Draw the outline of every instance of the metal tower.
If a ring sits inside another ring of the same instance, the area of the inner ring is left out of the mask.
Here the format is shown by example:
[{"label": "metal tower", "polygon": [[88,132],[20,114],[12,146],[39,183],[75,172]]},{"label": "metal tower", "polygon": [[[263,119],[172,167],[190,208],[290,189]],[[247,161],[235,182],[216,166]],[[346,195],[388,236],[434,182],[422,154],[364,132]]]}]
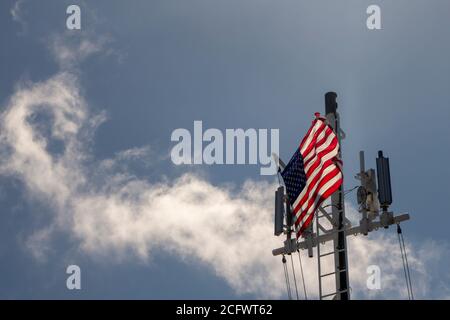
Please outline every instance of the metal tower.
[{"label": "metal tower", "polygon": [[[303,240],[299,242],[291,238],[292,228],[288,220],[284,228],[282,224],[283,214],[279,212],[285,207],[280,203],[281,195],[283,188],[277,190],[275,236],[285,232],[287,236],[283,247],[272,250],[274,256],[294,253],[298,250],[308,250],[309,257],[313,257],[313,247],[317,249],[319,287],[319,299],[332,298],[338,300],[350,300],[348,263],[346,237],[350,235],[367,234],[381,227],[387,228],[391,225],[398,224],[409,219],[409,214],[403,214],[396,216],[387,210],[392,201],[388,158],[384,158],[380,150],[377,165],[378,177],[373,169],[365,170],[364,152],[360,151],[360,171],[356,177],[361,183],[357,195],[358,202],[362,216],[359,226],[352,227],[350,222],[345,216],[344,193],[343,184],[331,197],[331,205],[325,207],[321,206],[316,214],[315,233],[312,225],[304,232]],[[327,120],[338,138],[340,146],[345,136],[340,127],[340,119],[336,104],[337,93],[328,91],[325,95],[325,108]],[[322,284],[323,278],[335,276],[335,291],[328,293],[324,293]],[[329,255],[334,255],[334,272],[323,273],[322,260]],[[321,250],[321,246],[332,240],[333,250],[324,253]],[[321,219],[325,219],[331,227],[327,229]],[[290,213],[290,207],[287,203],[286,213]],[[285,166],[283,162],[278,159],[281,167]],[[378,178],[379,189],[377,191],[376,180]],[[324,209],[331,207],[331,212]],[[339,158],[341,158],[341,150],[339,150]],[[380,215],[380,204],[382,210]],[[287,220],[290,218],[286,214]]]}]

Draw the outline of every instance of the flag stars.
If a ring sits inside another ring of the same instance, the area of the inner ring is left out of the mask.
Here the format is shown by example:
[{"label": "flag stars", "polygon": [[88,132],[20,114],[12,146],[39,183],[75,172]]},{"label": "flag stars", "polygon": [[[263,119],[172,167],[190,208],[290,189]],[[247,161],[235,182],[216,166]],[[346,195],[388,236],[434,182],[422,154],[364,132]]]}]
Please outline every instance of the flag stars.
[{"label": "flag stars", "polygon": [[301,192],[305,186],[306,182],[306,175],[304,171],[303,158],[300,152],[300,149],[297,150],[281,174],[286,185],[287,193],[289,197],[292,202],[296,199]]}]

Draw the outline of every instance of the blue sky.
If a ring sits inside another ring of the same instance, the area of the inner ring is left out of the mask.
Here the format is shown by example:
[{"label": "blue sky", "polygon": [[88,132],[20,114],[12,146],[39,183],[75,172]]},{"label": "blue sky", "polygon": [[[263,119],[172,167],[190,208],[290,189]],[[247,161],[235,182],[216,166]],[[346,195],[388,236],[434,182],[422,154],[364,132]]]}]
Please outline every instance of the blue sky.
[{"label": "blue sky", "polygon": [[[374,1],[198,1],[33,1],[19,0],[0,3],[0,99],[2,115],[0,175],[0,298],[285,298],[280,262],[269,254],[274,245],[281,245],[281,239],[273,238],[271,222],[275,177],[259,176],[259,165],[174,166],[170,160],[171,132],[178,127],[193,130],[193,120],[202,120],[205,128],[280,128],[280,155],[288,159],[309,127],[314,112],[324,110],[323,93],[336,90],[346,139],[343,143],[345,188],[349,189],[358,183],[353,177],[359,168],[358,150],[366,150],[366,165],[374,168],[376,152],[381,149],[390,157],[395,212],[409,212],[412,219],[403,226],[410,252],[418,298],[450,298],[448,213],[449,179],[450,112],[448,96],[450,85],[449,3],[442,1],[376,1],[382,11],[382,30],[367,30],[365,9]],[[405,298],[394,231],[390,229],[350,244],[350,255],[354,254],[350,279],[356,298]],[[379,263],[386,280],[384,290],[369,293],[364,283],[366,265]],[[70,264],[82,267],[82,291],[67,291],[65,268]],[[70,3],[81,6],[82,30],[66,30],[66,8]],[[350,211],[355,211],[355,194],[346,198]],[[311,273],[307,286],[313,293],[316,281]],[[314,261],[307,261],[307,272],[315,272]],[[374,253],[364,258],[366,250]]]}]

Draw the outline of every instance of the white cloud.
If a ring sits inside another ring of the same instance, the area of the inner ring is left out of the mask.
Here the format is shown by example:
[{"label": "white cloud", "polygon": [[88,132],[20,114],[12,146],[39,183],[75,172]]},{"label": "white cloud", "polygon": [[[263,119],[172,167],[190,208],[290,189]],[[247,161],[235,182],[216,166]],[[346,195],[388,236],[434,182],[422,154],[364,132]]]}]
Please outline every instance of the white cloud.
[{"label": "white cloud", "polygon": [[31,235],[26,240],[24,244],[27,249],[31,252],[34,258],[38,261],[42,262],[46,262],[48,254],[51,250],[51,242],[52,226],[38,230]]},{"label": "white cloud", "polygon": [[150,151],[151,151],[149,146],[146,146],[142,147],[136,147],[121,151],[117,154],[117,158],[123,160],[133,160],[145,158],[150,156]]},{"label": "white cloud", "polygon": [[[270,209],[272,190],[268,185],[249,182],[235,197],[226,189],[213,186],[206,181],[189,174],[184,175],[174,182],[154,185],[130,176],[125,172],[111,173],[103,179],[101,184],[95,184],[96,168],[88,166],[84,161],[88,157],[82,133],[91,130],[87,106],[80,95],[76,78],[68,73],[61,73],[44,82],[20,87],[11,99],[2,117],[1,147],[2,159],[0,169],[3,175],[13,175],[22,179],[30,193],[51,205],[55,213],[55,224],[61,229],[71,232],[80,242],[81,247],[87,252],[94,254],[114,253],[119,256],[131,251],[144,260],[157,246],[186,258],[193,256],[201,261],[211,265],[217,274],[225,278],[238,292],[263,292],[266,286],[276,289],[269,296],[275,296],[280,293],[278,277],[266,279],[267,275],[280,270],[271,256],[270,250],[277,242],[271,235],[271,218]],[[34,113],[49,113],[52,120],[50,134],[46,137],[28,121]],[[61,154],[53,155],[46,149],[53,139],[63,141],[65,148]],[[122,154],[129,156],[137,153],[129,151]]]},{"label": "white cloud", "polygon": [[89,36],[85,34],[81,36],[68,32],[64,35],[53,35],[49,42],[49,47],[56,61],[62,70],[72,69],[77,66],[81,62],[90,56],[97,53],[110,54],[114,51],[106,48],[107,43],[110,41],[108,37]]},{"label": "white cloud", "polygon": [[24,0],[17,0],[11,8],[10,11],[11,16],[13,20],[14,21],[20,24],[22,28],[22,32],[26,32],[25,31],[27,27],[27,24],[23,17],[23,11],[22,7],[23,7]]},{"label": "white cloud", "polygon": [[[156,249],[178,256],[189,264],[198,261],[208,266],[239,294],[249,293],[259,297],[278,298],[285,293],[280,257],[272,258],[271,249],[281,245],[281,241],[273,236],[272,219],[273,195],[275,186],[265,182],[248,181],[238,190],[213,185],[206,180],[190,173],[185,174],[173,181],[153,183],[137,178],[125,171],[117,171],[116,162],[143,155],[147,149],[133,149],[119,153],[117,157],[103,162],[92,161],[89,149],[95,128],[105,117],[101,115],[93,118],[86,102],[80,93],[80,87],[75,75],[67,71],[62,71],[46,81],[21,85],[15,91],[0,118],[0,174],[7,176],[13,176],[22,180],[29,193],[49,206],[54,214],[52,228],[41,230],[30,236],[28,248],[40,259],[49,249],[52,230],[65,231],[78,240],[81,250],[93,256],[122,258],[131,256],[148,261]],[[394,236],[381,232],[369,240],[363,237],[349,239],[351,281],[354,297],[405,297],[400,257],[392,253],[398,250]],[[420,296],[425,297],[430,294],[429,284],[435,275],[427,273],[428,265],[444,254],[437,246],[430,245],[409,251],[410,263],[414,271],[416,288]],[[98,44],[82,45],[70,51],[61,41],[56,44],[55,56],[63,65],[69,65],[98,51]],[[382,269],[382,295],[366,290],[366,269],[369,264],[379,264]],[[317,296],[317,280],[315,259],[303,258],[309,295]],[[40,114],[47,116],[47,131],[31,120]],[[50,152],[50,147],[56,140],[65,146],[60,153]],[[449,295],[445,281],[439,291]],[[348,207],[349,216],[357,214],[354,209]],[[427,260],[418,258],[426,254]]]}]

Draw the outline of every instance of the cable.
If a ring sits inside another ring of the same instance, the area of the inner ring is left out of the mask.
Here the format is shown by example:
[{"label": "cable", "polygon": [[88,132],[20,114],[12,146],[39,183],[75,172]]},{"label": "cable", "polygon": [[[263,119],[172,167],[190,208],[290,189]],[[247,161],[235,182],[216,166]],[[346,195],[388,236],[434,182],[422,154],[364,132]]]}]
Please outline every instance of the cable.
[{"label": "cable", "polygon": [[322,207],[322,209],[324,209],[328,207],[333,207],[337,209],[339,209],[339,207],[337,205],[329,204]]},{"label": "cable", "polygon": [[[409,265],[407,257],[407,253],[406,248],[404,241],[403,233],[401,232],[400,235],[401,240],[403,247],[403,251],[405,259],[406,271],[407,271],[409,287],[411,299],[414,300],[414,298],[412,286],[410,271]],[[401,229],[399,230],[401,231]]]},{"label": "cable", "polygon": [[286,264],[286,260],[284,254],[282,257],[282,261],[284,270],[286,285],[288,297],[289,300],[292,300],[290,285],[289,280],[289,276]]},{"label": "cable", "polygon": [[404,271],[408,294],[408,299],[413,301],[414,297],[412,289],[412,285],[409,266],[407,258],[406,248],[401,228],[399,224],[397,224],[397,231],[400,248],[400,249]]},{"label": "cable", "polygon": [[356,186],[346,191],[344,191],[344,195],[346,195],[351,192],[358,188],[360,186]]},{"label": "cable", "polygon": [[284,273],[286,286],[287,290],[288,299],[291,300],[290,289],[288,276],[286,266],[286,260],[283,254],[282,260]]},{"label": "cable", "polygon": [[412,283],[411,278],[409,265],[407,257],[407,253],[403,235],[400,225],[398,223],[398,229],[400,232],[400,236],[403,247],[404,254],[405,258],[406,268],[408,276],[409,286],[412,300],[414,300],[414,296],[412,287]]},{"label": "cable", "polygon": [[400,235],[398,232],[398,238],[400,249],[404,274],[407,288],[408,300],[411,300],[411,298],[410,294],[408,278],[406,268],[403,252],[403,248],[401,242]]},{"label": "cable", "polygon": [[411,295],[412,300],[414,300],[414,296],[412,287],[412,283],[411,278],[409,265],[407,257],[407,253],[405,244],[404,243],[404,238],[402,233],[401,237],[403,245],[405,258],[407,270],[409,280],[409,284]]},{"label": "cable", "polygon": [[297,249],[298,256],[300,267],[302,279],[303,287],[304,292],[305,300],[308,300],[306,288],[305,284],[305,280],[303,270],[302,264],[300,251]]},{"label": "cable", "polygon": [[298,290],[297,286],[297,282],[296,278],[294,265],[293,260],[292,254],[290,254],[291,260],[292,269],[293,273],[293,278],[295,287],[296,297],[298,301],[299,299]]}]

